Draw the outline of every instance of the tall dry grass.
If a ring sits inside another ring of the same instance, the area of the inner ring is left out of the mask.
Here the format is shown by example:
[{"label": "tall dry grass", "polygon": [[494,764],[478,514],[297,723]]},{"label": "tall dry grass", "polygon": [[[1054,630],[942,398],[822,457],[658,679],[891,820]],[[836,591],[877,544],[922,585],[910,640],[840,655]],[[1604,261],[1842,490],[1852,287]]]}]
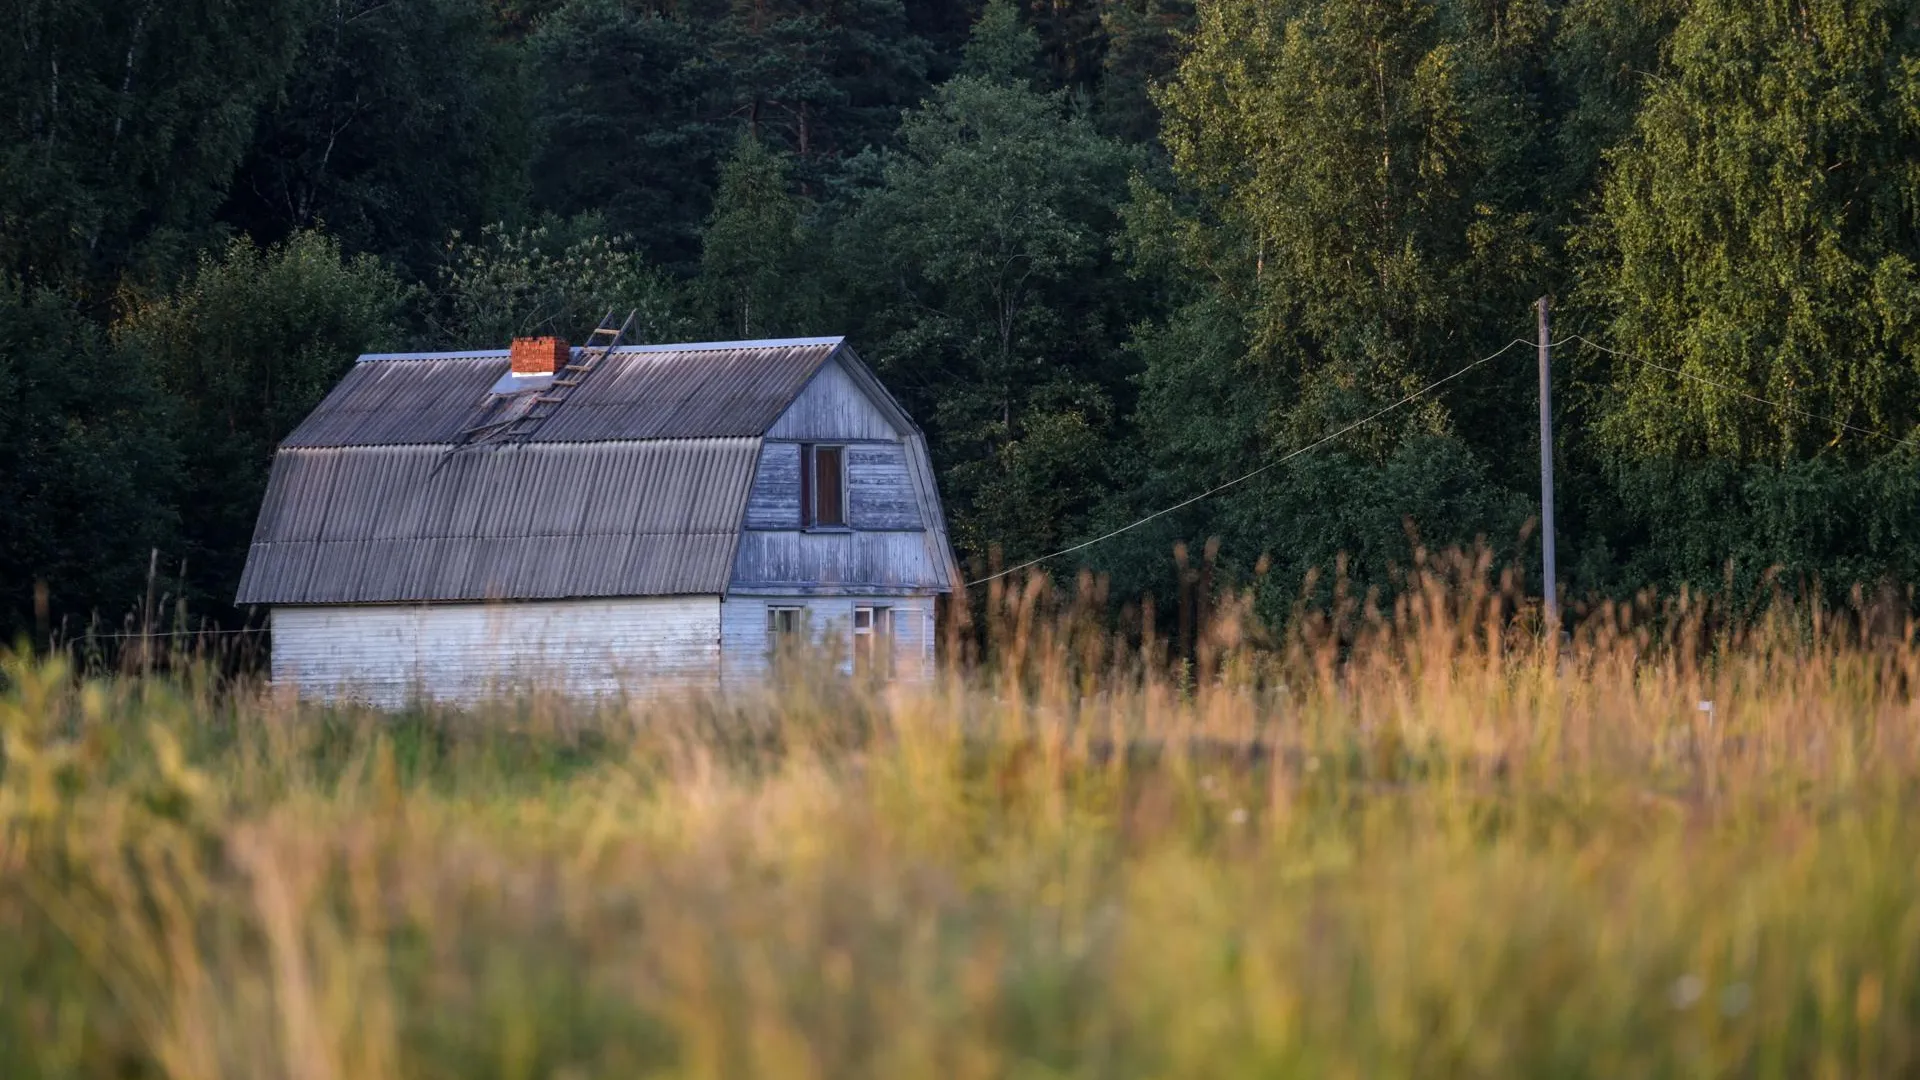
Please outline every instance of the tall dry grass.
[{"label": "tall dry grass", "polygon": [[57,658],[10,658],[0,713],[0,1076],[328,1080],[433,1077],[1897,1076],[1920,1069],[1920,719],[1913,700],[1920,650],[1905,619],[1866,603],[1839,615],[1783,603],[1748,621],[1687,597],[1595,609],[1563,648],[1544,650],[1484,564],[1418,577],[1386,608],[1342,595],[1273,641],[1251,635],[1240,603],[1210,613],[1185,665],[1152,636],[1123,645],[1091,618],[1097,595],[1053,603],[1042,586],[995,593],[975,663],[924,688],[865,689],[817,674],[757,698],[582,704],[542,697],[390,716],[300,704],[189,668],[162,678],[78,678]]}]

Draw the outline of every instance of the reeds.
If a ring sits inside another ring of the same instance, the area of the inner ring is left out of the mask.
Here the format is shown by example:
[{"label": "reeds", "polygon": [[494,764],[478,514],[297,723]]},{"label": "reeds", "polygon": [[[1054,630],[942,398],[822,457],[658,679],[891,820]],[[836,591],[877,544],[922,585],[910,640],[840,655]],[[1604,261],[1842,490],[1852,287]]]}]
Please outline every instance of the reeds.
[{"label": "reeds", "polygon": [[1920,1066],[1920,719],[1911,696],[1920,653],[1905,619],[1778,605],[1744,622],[1691,597],[1591,610],[1562,649],[1541,649],[1512,588],[1475,563],[1419,570],[1390,605],[1342,596],[1263,640],[1236,599],[1211,610],[1183,658],[1166,640],[1106,632],[1095,590],[1055,601],[1043,584],[996,592],[981,626],[956,628],[975,655],[926,688],[861,688],[818,672],[765,697],[583,704],[545,696],[392,716],[296,703],[256,685],[193,675],[77,678],[58,658],[11,658],[0,714],[0,1075],[338,1080],[395,1077],[948,1077],[1904,1075]]}]

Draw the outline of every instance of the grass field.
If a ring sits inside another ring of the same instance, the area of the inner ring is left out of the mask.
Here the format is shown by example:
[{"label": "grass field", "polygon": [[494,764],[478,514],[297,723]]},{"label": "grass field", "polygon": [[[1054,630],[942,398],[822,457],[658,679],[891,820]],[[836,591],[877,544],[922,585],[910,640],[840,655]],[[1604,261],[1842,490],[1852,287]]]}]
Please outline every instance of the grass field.
[{"label": "grass field", "polygon": [[1499,590],[1432,586],[1373,617],[1351,604],[1307,617],[1283,641],[1243,642],[1230,611],[1215,620],[1193,674],[1162,677],[1165,644],[1120,650],[1101,634],[1008,593],[981,661],[927,689],[873,693],[815,676],[768,698],[583,706],[534,697],[462,712],[376,715],[298,705],[202,674],[80,679],[56,660],[12,658],[0,704],[0,1077],[142,1077],[319,1080],[401,1077],[973,1077],[1896,1076],[1920,1069],[1920,657],[1911,626],[1782,607],[1739,634],[1704,604],[1648,602],[1592,612],[1557,662],[1517,630]]}]

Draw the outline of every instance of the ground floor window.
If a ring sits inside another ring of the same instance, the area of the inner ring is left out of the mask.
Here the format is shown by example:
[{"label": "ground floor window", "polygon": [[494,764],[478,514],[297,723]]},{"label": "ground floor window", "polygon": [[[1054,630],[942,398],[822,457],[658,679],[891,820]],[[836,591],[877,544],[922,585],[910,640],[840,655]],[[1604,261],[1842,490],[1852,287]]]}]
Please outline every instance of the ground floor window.
[{"label": "ground floor window", "polygon": [[767,643],[769,656],[777,656],[791,652],[801,647],[805,642],[806,616],[805,608],[800,606],[781,606],[769,605],[767,609]]},{"label": "ground floor window", "polygon": [[854,608],[853,627],[853,665],[855,675],[883,679],[892,677],[894,629],[893,608],[881,606],[858,606]]}]

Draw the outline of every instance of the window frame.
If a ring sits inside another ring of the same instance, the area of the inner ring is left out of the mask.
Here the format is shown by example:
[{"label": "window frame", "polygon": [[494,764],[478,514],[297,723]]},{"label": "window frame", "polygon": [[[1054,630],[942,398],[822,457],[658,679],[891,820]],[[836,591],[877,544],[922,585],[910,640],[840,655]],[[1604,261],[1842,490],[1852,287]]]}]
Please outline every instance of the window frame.
[{"label": "window frame", "polygon": [[[894,605],[859,604],[854,607],[851,627],[852,649],[851,666],[854,677],[890,681],[896,674],[897,622]],[[863,614],[867,625],[861,625]]]},{"label": "window frame", "polygon": [[[846,531],[851,528],[847,470],[847,445],[840,443],[802,443],[800,450],[800,526],[805,531]],[[833,487],[838,500],[832,516],[838,520],[822,522],[820,510],[823,486],[820,482],[820,453],[828,450],[837,463]]]},{"label": "window frame", "polygon": [[[804,633],[807,625],[806,610],[805,605],[771,604],[766,605],[766,629],[770,643],[780,636],[796,636]],[[790,621],[791,625],[781,626],[782,621]]]}]

